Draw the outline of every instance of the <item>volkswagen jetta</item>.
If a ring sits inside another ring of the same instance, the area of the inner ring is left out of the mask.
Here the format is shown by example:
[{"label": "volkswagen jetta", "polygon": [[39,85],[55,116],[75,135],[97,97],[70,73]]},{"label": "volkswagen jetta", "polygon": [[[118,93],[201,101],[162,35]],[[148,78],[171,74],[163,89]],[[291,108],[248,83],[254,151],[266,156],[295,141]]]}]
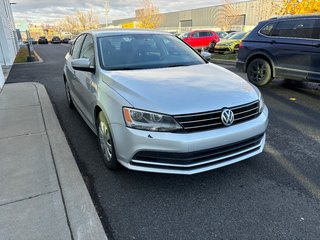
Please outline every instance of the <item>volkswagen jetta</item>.
[{"label": "volkswagen jetta", "polygon": [[169,33],[141,30],[97,30],[83,33],[78,36],[67,55],[64,70],[65,87],[68,103],[71,108],[75,107],[89,126],[97,135],[104,162],[107,167],[114,169],[121,165],[133,170],[153,172],[181,174],[193,174],[225,166],[255,156],[263,151],[266,137],[265,133],[268,122],[268,110],[258,89],[240,77],[225,69],[209,62],[181,40]]}]

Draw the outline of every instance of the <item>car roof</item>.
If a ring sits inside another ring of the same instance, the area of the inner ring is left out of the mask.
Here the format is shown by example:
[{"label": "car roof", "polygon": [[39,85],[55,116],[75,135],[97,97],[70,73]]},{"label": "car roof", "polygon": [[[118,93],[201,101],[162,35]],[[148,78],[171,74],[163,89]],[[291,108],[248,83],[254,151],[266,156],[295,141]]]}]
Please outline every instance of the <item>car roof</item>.
[{"label": "car roof", "polygon": [[291,20],[297,19],[314,18],[319,18],[320,20],[319,12],[318,14],[314,14],[300,15],[287,15],[276,17],[263,21],[261,22],[265,22],[265,23],[274,21],[290,19]]},{"label": "car roof", "polygon": [[168,35],[172,35],[171,33],[160,31],[155,30],[139,29],[119,29],[115,28],[117,29],[97,29],[84,32],[85,33],[90,33],[95,36],[98,37],[99,37],[124,34],[159,34]]}]

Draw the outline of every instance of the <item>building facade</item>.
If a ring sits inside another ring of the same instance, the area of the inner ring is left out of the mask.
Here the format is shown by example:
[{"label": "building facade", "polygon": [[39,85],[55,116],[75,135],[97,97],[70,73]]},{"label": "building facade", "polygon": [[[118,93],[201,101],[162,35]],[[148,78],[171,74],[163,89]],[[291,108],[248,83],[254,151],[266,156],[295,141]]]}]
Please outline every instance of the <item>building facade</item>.
[{"label": "building facade", "polygon": [[[231,1],[225,0],[224,4],[207,7],[160,14],[161,16],[161,21],[158,29],[166,31],[179,33],[197,29],[210,29],[218,31],[221,30],[251,30],[259,21],[267,19],[273,16],[274,11],[273,7],[272,0],[250,0],[233,3]],[[133,26],[130,24],[138,20],[135,18],[128,18],[126,19],[114,20],[112,24],[116,26]]]},{"label": "building facade", "polygon": [[15,59],[15,57],[19,48],[17,38],[15,26],[10,2],[9,0],[2,0],[0,3],[0,62],[2,67],[0,69],[0,90],[4,82],[4,76],[2,68],[6,68],[12,65]]}]

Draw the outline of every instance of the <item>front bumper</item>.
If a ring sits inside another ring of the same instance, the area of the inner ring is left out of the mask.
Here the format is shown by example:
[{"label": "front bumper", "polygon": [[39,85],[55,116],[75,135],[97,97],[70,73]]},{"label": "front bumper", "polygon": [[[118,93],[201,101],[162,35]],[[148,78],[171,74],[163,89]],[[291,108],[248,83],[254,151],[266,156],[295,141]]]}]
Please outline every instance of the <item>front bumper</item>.
[{"label": "front bumper", "polygon": [[220,53],[229,52],[234,52],[234,47],[230,46],[215,46],[214,51],[215,52],[219,52],[217,53],[222,52]]},{"label": "front bumper", "polygon": [[241,71],[244,72],[246,72],[245,67],[245,63],[242,61],[237,60],[236,63],[236,68]]},{"label": "front bumper", "polygon": [[115,144],[118,161],[127,168],[134,170],[150,172],[178,174],[194,174],[218,168],[235,163],[256,155],[262,152],[265,144],[266,137],[265,133],[268,123],[268,110],[266,106],[263,112],[255,119],[228,127],[207,131],[183,134],[184,133],[171,133],[151,132],[131,129],[119,124],[112,124],[114,145]]}]

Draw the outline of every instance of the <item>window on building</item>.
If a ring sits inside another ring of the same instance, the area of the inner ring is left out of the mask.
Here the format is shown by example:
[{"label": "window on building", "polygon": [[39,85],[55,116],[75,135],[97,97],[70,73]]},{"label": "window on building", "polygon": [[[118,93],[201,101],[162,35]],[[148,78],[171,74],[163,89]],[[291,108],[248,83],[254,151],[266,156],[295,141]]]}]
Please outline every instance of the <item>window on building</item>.
[{"label": "window on building", "polygon": [[313,33],[315,28],[315,24],[316,20],[310,19],[303,19],[299,20],[292,20],[282,21],[278,23],[275,29],[272,34],[272,36],[286,37],[295,38],[303,38],[307,39],[308,38],[312,38]]},{"label": "window on building", "polygon": [[184,21],[180,21],[180,24],[182,28],[187,27],[192,27],[192,20],[182,20]]}]

